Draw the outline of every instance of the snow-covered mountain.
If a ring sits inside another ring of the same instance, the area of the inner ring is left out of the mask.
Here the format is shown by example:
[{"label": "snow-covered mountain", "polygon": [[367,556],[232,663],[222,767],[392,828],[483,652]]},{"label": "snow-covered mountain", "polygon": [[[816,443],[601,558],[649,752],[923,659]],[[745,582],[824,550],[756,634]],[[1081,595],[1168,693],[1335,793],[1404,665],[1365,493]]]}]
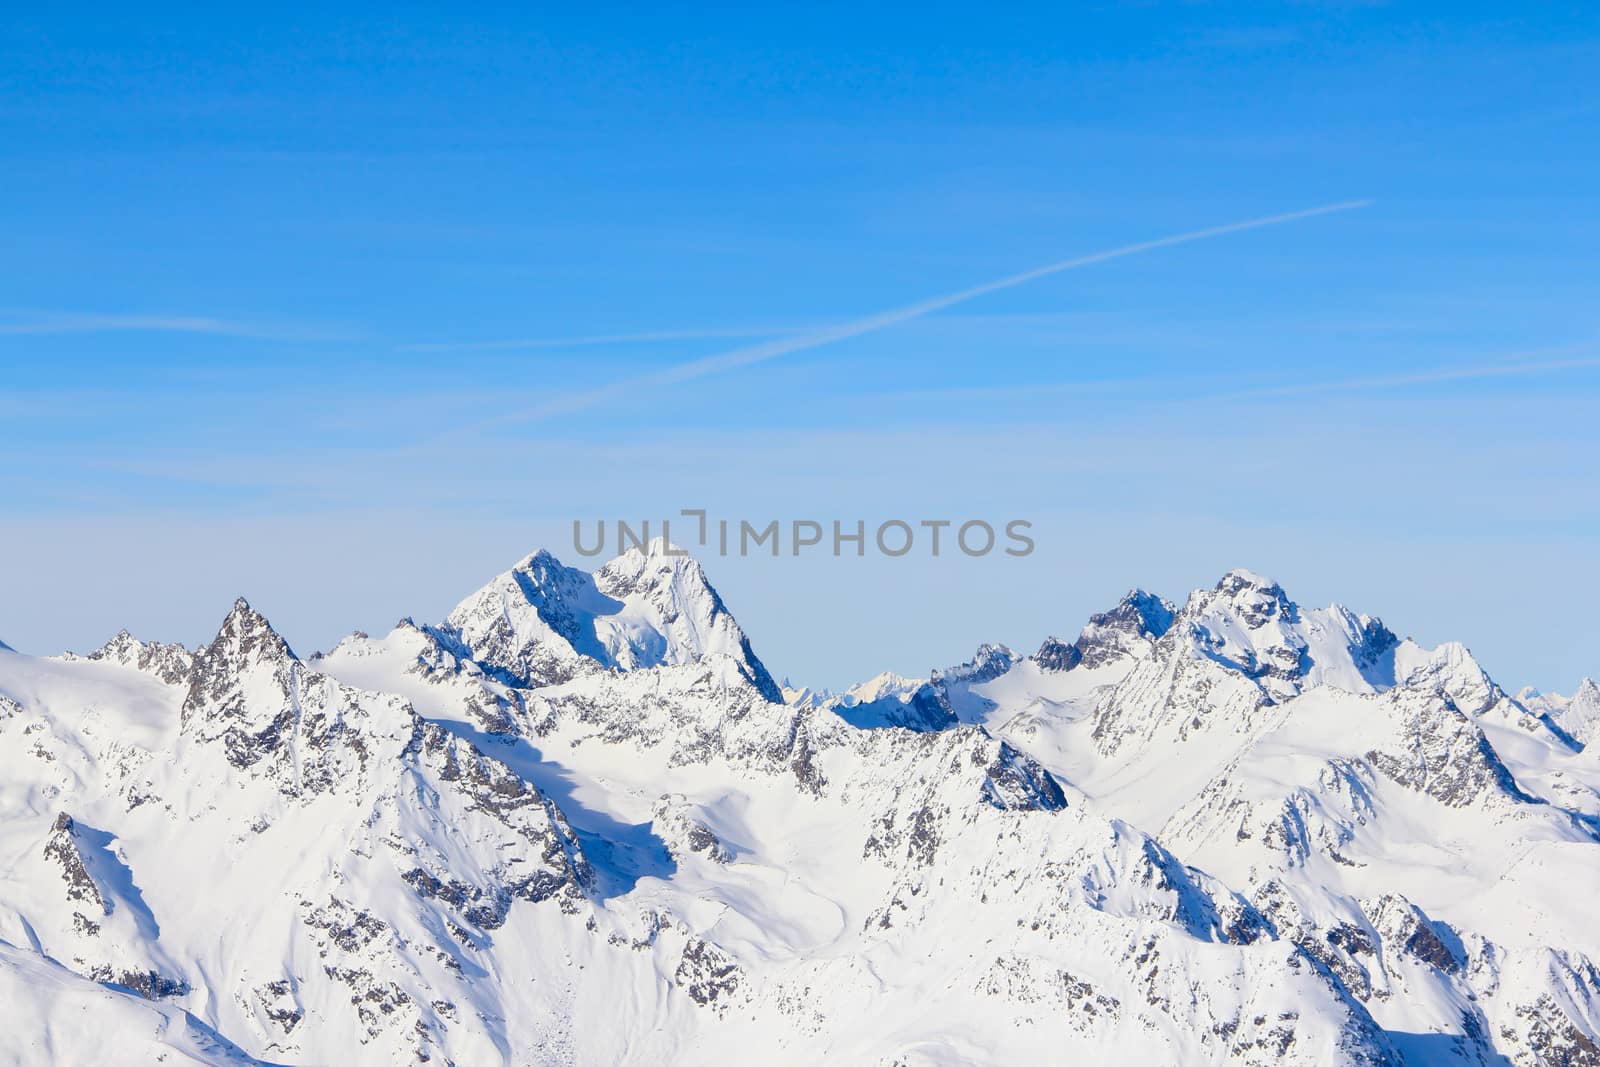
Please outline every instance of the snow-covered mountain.
[{"label": "snow-covered mountain", "polygon": [[654,544],[587,573],[535,552],[433,624],[404,620],[385,636],[351,635],[326,654],[303,657],[242,599],[198,650],[118,635],[95,653],[36,659],[0,649],[0,981],[6,984],[3,1062],[390,1063],[1009,1063],[1600,1064],[1600,931],[1587,914],[1600,876],[1600,693],[1508,696],[1459,644],[1426,650],[1346,608],[1302,609],[1273,581],[1238,570],[1177,606],[1140,590],[1029,656],[995,644],[922,680],[884,674],[839,694],[776,684],[697,563]]}]

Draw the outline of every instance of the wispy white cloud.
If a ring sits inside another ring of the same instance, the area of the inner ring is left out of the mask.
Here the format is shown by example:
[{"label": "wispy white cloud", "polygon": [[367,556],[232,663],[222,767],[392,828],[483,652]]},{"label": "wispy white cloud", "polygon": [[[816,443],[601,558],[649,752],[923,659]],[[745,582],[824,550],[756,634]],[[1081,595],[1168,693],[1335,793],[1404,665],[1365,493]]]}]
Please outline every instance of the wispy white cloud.
[{"label": "wispy white cloud", "polygon": [[1574,370],[1600,368],[1600,350],[1592,342],[1541,350],[1544,354],[1560,351],[1586,351],[1593,354],[1559,359],[1534,360],[1518,358],[1492,364],[1444,366],[1402,374],[1373,376],[1299,383],[1234,391],[1222,395],[1229,397],[1266,397],[1299,395],[1343,391],[1384,390],[1470,380],[1541,375]]},{"label": "wispy white cloud", "polygon": [[295,325],[247,322],[204,316],[68,312],[0,311],[0,336],[38,336],[130,332],[174,333],[270,339],[303,339],[326,338],[334,335],[322,329]]},{"label": "wispy white cloud", "polygon": [[870,333],[993,293],[1024,284],[1051,275],[1154,250],[1366,207],[1371,200],[1356,200],[1330,204],[1304,210],[1250,219],[1143,241],[1072,258],[845,323],[789,337],[783,337],[712,356],[680,363],[649,374],[627,378],[598,388],[557,397],[538,406],[508,412],[476,424],[480,428],[528,422],[583,410],[619,395],[640,389],[674,385],[718,372],[755,364]]},{"label": "wispy white cloud", "polygon": [[721,328],[687,329],[556,337],[459,342],[416,343],[397,346],[397,350],[413,352],[483,352],[570,348],[592,346],[638,344],[692,340],[762,337],[801,332],[799,327],[750,327],[746,328]]},{"label": "wispy white cloud", "polygon": [[[1485,364],[1445,365],[1397,374],[1345,378],[1208,392],[1196,387],[1214,379],[1209,376],[1156,377],[1148,376],[1078,380],[1036,381],[977,386],[892,390],[874,394],[881,400],[915,401],[935,399],[965,401],[1023,399],[1062,394],[1152,390],[1160,387],[1183,386],[1183,396],[1165,400],[1178,403],[1202,403],[1216,400],[1284,397],[1346,391],[1387,390],[1471,380],[1546,375],[1569,371],[1600,368],[1600,346],[1588,341],[1501,354],[1499,362]],[[1566,354],[1566,358],[1541,358],[1558,354]]]}]

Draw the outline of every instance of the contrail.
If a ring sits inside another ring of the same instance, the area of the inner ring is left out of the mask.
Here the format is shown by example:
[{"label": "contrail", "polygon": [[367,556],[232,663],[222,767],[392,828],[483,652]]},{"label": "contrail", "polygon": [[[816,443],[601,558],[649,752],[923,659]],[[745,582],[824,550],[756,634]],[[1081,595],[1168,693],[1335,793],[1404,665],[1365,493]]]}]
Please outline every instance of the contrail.
[{"label": "contrail", "polygon": [[1367,199],[1340,202],[1298,211],[1250,219],[1139,242],[1065,260],[821,330],[735,349],[722,354],[681,363],[655,372],[618,381],[601,387],[556,398],[536,407],[505,413],[479,423],[484,426],[531,421],[585,409],[615,396],[639,389],[677,384],[720,371],[754,364],[873,332],[993,293],[1058,273],[1162,248],[1368,207],[1374,201]]},{"label": "contrail", "polygon": [[208,317],[124,314],[63,313],[31,316],[27,321],[0,322],[0,335],[21,336],[115,332],[151,332],[207,334],[250,337],[260,335],[260,329],[246,324]]},{"label": "contrail", "polygon": [[398,351],[421,352],[487,352],[647,343],[667,341],[761,337],[798,332],[799,327],[753,327],[664,330],[643,332],[465,342],[412,343],[397,346]]},{"label": "contrail", "polygon": [[[1600,356],[1585,358],[1512,362],[1486,365],[1442,367],[1398,375],[1348,379],[1257,388],[1219,394],[1214,399],[1281,396],[1327,392],[1399,388],[1448,382],[1554,373],[1600,367]],[[1593,343],[1563,347],[1559,350],[1594,351]]]}]

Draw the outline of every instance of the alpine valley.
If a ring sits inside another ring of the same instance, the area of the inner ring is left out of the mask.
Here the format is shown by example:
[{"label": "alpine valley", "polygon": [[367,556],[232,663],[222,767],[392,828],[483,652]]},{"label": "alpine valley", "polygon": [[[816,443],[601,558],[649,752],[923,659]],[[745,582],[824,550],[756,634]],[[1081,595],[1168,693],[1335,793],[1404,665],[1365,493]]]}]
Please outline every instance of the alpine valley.
[{"label": "alpine valley", "polygon": [[34,659],[0,647],[0,1062],[26,1064],[1038,1064],[1600,1064],[1600,690],[1590,681],[1571,697],[1502,690],[1460,644],[1425,649],[1350,609],[1300,607],[1273,581],[1237,570],[1178,605],[1139,590],[1029,655],[985,644],[970,661],[914,680],[887,674],[836,694],[778,684],[696,562],[654,544],[588,573],[536,552],[461,602],[444,620],[349,636],[327,653],[303,655],[242,599],[196,650],[119,634],[95,652]]}]

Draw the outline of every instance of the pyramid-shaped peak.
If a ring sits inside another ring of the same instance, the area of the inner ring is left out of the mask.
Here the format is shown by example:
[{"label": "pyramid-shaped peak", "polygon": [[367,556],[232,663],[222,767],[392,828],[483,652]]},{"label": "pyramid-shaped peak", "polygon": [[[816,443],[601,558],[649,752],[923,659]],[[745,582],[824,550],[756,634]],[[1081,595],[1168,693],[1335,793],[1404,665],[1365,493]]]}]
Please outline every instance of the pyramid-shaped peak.
[{"label": "pyramid-shaped peak", "polygon": [[1585,677],[1560,716],[1560,724],[1575,740],[1589,749],[1600,736],[1600,688],[1593,679]]},{"label": "pyramid-shaped peak", "polygon": [[1100,626],[1120,625],[1125,628],[1138,630],[1153,638],[1161,638],[1170,627],[1176,613],[1175,605],[1159,596],[1135,587],[1127,593],[1110,612],[1095,614],[1090,621],[1091,625]]},{"label": "pyramid-shaped peak", "polygon": [[546,548],[540,547],[526,554],[512,569],[529,570],[536,570],[552,568],[565,568],[565,564],[553,553]]},{"label": "pyramid-shaped peak", "polygon": [[275,631],[267,618],[255,609],[241,596],[235,600],[232,608],[223,621],[216,636],[203,653],[210,660],[221,658],[242,662],[273,658],[297,658],[285,640]]},{"label": "pyramid-shaped peak", "polygon": [[87,656],[91,659],[116,659],[138,648],[142,644],[128,629],[122,628],[100,647]]},{"label": "pyramid-shaped peak", "polygon": [[782,692],[755,656],[747,640],[696,561],[656,540],[650,553],[638,547],[620,555],[594,573],[567,566],[546,551],[537,551],[458,604],[446,622],[480,664],[502,670],[523,683],[537,686],[562,681],[595,666],[625,670],[696,662],[710,656],[729,656],[739,662],[740,670],[771,702],[782,702]]},{"label": "pyramid-shaped peak", "polygon": [[[1176,613],[1174,605],[1157,595],[1135,588],[1126,593],[1112,609],[1091,615],[1071,647],[1078,663],[1092,669],[1131,658],[1140,658],[1148,651],[1151,644],[1164,636],[1172,626]],[[1064,665],[1074,657],[1047,642],[1040,652],[1040,664],[1045,667],[1047,659]]]}]

